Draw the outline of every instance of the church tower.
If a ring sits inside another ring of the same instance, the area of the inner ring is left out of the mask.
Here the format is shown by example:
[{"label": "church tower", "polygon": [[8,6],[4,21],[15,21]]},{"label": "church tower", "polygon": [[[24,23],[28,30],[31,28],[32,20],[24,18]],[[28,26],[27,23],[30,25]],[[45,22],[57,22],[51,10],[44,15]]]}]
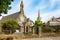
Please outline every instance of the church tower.
[{"label": "church tower", "polygon": [[24,22],[26,20],[26,16],[24,14],[24,7],[23,0],[21,0],[20,9],[20,17],[19,15],[20,21]]},{"label": "church tower", "polygon": [[38,10],[38,15],[37,20],[41,20],[40,14],[40,10]]},{"label": "church tower", "polygon": [[24,5],[22,0],[21,0],[20,9],[21,14],[24,15],[24,11],[23,8],[24,10]]},{"label": "church tower", "polygon": [[22,34],[24,31],[24,24],[23,24],[26,20],[27,19],[25,15],[24,14],[24,7],[23,0],[21,0],[20,9],[19,20],[19,25],[21,26],[20,30]]}]

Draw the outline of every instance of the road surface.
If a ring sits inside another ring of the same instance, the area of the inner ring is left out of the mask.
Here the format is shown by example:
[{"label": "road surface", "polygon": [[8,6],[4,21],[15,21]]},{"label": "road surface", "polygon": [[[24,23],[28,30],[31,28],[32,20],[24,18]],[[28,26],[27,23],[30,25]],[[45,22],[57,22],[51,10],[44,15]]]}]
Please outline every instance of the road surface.
[{"label": "road surface", "polygon": [[17,40],[60,40],[60,37],[46,37],[44,38],[33,38],[21,39],[14,39]]}]

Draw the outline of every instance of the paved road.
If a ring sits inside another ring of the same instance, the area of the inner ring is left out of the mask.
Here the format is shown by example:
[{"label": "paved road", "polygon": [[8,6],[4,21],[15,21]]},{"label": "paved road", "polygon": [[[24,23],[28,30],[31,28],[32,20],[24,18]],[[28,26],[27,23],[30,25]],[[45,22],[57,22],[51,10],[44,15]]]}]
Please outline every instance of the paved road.
[{"label": "paved road", "polygon": [[60,40],[60,37],[47,37],[45,38],[36,38],[24,39],[14,39],[17,40]]}]

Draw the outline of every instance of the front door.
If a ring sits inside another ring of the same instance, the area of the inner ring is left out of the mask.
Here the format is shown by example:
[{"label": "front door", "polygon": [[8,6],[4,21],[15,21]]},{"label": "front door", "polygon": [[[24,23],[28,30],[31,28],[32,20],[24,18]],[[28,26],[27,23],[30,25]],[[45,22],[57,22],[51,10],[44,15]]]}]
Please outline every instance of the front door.
[{"label": "front door", "polygon": [[28,27],[26,27],[26,32],[28,32]]}]

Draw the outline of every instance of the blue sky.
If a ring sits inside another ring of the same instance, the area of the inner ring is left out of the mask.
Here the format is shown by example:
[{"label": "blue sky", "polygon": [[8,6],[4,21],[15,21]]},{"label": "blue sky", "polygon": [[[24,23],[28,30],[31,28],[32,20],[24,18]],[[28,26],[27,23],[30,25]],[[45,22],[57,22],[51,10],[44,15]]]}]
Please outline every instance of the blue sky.
[{"label": "blue sky", "polygon": [[[39,8],[40,9],[40,13],[41,19],[42,21],[46,21],[47,20],[53,16],[55,17],[59,17],[60,15],[60,0],[23,0],[24,4],[24,14],[25,14],[27,18],[29,18],[34,21],[35,20],[36,20],[38,12]],[[8,14],[6,15],[12,14],[16,12],[20,11],[20,4],[21,0],[14,0],[14,2],[12,2],[11,7],[12,5],[12,9],[8,11]]]}]

